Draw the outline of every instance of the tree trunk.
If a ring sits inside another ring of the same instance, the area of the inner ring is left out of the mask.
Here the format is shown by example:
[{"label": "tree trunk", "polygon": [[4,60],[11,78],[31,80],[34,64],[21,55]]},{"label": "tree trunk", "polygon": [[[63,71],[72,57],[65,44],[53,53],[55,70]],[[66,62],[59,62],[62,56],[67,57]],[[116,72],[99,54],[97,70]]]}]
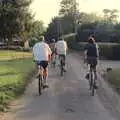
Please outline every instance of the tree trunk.
[{"label": "tree trunk", "polygon": [[7,41],[8,49],[12,43],[12,36],[9,36],[8,39],[8,43]]}]

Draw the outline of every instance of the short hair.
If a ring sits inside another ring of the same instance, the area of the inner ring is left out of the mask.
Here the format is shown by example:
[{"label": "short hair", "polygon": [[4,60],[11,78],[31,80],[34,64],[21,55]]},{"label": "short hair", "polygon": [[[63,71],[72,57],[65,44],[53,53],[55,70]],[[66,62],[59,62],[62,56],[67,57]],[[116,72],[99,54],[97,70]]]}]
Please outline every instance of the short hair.
[{"label": "short hair", "polygon": [[95,39],[93,37],[89,37],[88,40],[89,43],[94,44],[95,43]]},{"label": "short hair", "polygon": [[40,39],[40,41],[45,41],[45,40],[44,36],[41,36]]}]

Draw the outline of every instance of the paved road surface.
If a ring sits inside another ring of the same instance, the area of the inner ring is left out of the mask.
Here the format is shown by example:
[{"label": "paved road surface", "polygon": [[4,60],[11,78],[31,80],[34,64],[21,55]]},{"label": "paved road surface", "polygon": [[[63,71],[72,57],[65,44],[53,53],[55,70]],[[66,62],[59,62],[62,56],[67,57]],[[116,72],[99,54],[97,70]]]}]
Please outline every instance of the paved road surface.
[{"label": "paved road surface", "polygon": [[19,103],[13,110],[13,112],[15,116],[15,120],[116,120],[110,113],[103,105],[97,94],[94,97],[90,96],[89,90],[88,81],[84,79],[85,73],[87,72],[83,68],[82,64],[80,64],[80,59],[79,61],[78,57],[74,57],[73,55],[69,54],[67,59],[68,63],[67,64],[68,70],[64,77],[63,78],[59,77],[58,73],[58,69],[54,69],[50,68],[49,79],[48,83],[50,88],[45,90],[44,89],[42,96],[36,96],[37,90],[37,80],[33,80],[32,84],[30,84],[22,100],[21,99]]}]

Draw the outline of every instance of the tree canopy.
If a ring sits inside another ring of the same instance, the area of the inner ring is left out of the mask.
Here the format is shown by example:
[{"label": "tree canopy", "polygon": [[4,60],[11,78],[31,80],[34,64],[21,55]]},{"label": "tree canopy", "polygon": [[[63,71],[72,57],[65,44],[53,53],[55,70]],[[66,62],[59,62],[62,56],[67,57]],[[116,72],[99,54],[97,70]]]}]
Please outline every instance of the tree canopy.
[{"label": "tree canopy", "polygon": [[[34,18],[34,16],[29,8],[29,7],[32,2],[32,0],[2,0],[0,3],[0,38],[1,38],[0,40],[4,39],[5,41],[6,37],[11,43],[13,37],[16,35],[24,37],[29,37],[31,34],[33,37],[33,34],[37,36],[40,32],[43,32],[43,23],[39,21],[35,21]],[[38,31],[36,32],[34,31]],[[39,33],[38,32],[39,31]]]}]

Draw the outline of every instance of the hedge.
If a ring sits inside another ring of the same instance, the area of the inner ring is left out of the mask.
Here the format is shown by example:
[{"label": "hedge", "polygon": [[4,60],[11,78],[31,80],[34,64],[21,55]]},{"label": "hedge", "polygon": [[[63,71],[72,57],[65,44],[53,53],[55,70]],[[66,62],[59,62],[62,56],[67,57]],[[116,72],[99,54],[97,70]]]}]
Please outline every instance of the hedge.
[{"label": "hedge", "polygon": [[[110,60],[120,60],[120,54],[119,56],[120,50],[120,44],[114,43],[98,43],[100,52],[100,58],[102,58]],[[66,42],[67,40],[68,46],[68,47],[74,50],[80,51],[84,51],[84,49],[87,43],[83,42],[78,43],[77,41],[76,43],[76,35],[75,34],[65,37]]]}]

